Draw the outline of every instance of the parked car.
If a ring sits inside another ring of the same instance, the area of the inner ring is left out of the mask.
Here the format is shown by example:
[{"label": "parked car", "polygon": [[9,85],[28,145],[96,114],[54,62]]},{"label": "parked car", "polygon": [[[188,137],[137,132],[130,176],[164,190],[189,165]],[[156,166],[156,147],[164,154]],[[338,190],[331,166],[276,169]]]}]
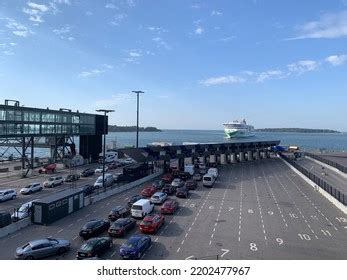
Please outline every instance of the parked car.
[{"label": "parked car", "polygon": [[70,174],[65,178],[65,182],[72,182],[76,181],[80,179],[80,176],[76,174]]},{"label": "parked car", "polygon": [[[95,173],[102,173],[103,171],[103,166],[99,166],[101,167],[97,167],[95,170]],[[108,170],[108,168],[105,164],[105,168],[104,172],[107,172]]]},{"label": "parked car", "polygon": [[112,162],[112,163],[108,165],[108,169],[110,170],[117,169],[119,166],[120,165],[116,162]]},{"label": "parked car", "polygon": [[111,238],[107,237],[96,237],[90,239],[83,244],[77,252],[76,259],[82,259],[89,258],[98,257],[103,254],[113,246],[113,243]]},{"label": "parked car", "polygon": [[141,195],[147,197],[151,197],[156,191],[156,189],[152,186],[147,186],[141,191]]},{"label": "parked car", "polygon": [[161,207],[161,214],[173,214],[177,209],[179,204],[178,203],[176,200],[168,199],[170,200],[166,200]]},{"label": "parked car", "polygon": [[81,187],[82,188],[84,192],[84,196],[87,196],[92,194],[93,192],[94,194],[95,189],[94,185],[90,185],[88,184]]},{"label": "parked car", "polygon": [[54,163],[50,163],[52,164],[49,164],[41,168],[40,168],[38,172],[41,174],[43,173],[45,174],[50,173],[48,172],[54,173],[56,169],[56,164]]},{"label": "parked car", "polygon": [[216,179],[214,175],[210,174],[207,174],[203,176],[203,186],[206,187],[210,187],[212,188],[215,182],[215,178]]},{"label": "parked car", "polygon": [[176,188],[170,185],[164,185],[166,186],[162,188],[162,192],[168,194],[166,195],[171,195],[175,193],[176,189]]},{"label": "parked car", "polygon": [[109,220],[95,219],[86,223],[81,229],[78,235],[85,239],[90,239],[88,238],[94,237],[102,233],[109,228],[110,224]]},{"label": "parked car", "polygon": [[95,171],[92,169],[89,168],[84,170],[81,172],[81,177],[88,177],[94,175]]},{"label": "parked car", "polygon": [[197,181],[190,179],[192,180],[187,180],[185,184],[185,187],[189,190],[195,190],[197,187]]},{"label": "parked car", "polygon": [[140,259],[145,251],[151,246],[151,240],[150,236],[144,235],[132,235],[126,242],[121,245],[120,250],[120,256],[124,259]]},{"label": "parked car", "polygon": [[108,173],[107,173],[105,174],[104,175],[104,186],[103,183],[103,177],[102,175],[98,177],[95,183],[94,182],[94,187],[97,189],[103,187],[108,187],[112,185],[113,183],[113,175]]},{"label": "parked car", "polygon": [[32,209],[32,203],[37,200],[32,200],[34,201],[30,201],[21,205],[21,207],[16,210],[11,216],[11,218],[13,221],[17,221],[25,218],[30,216]]},{"label": "parked car", "polygon": [[165,186],[165,182],[162,180],[157,180],[153,182],[152,185],[156,190],[160,190],[161,189]]},{"label": "parked car", "polygon": [[18,259],[39,259],[53,255],[61,255],[68,251],[71,245],[69,241],[61,239],[45,238],[46,239],[33,240],[16,249],[15,257]]},{"label": "parked car", "polygon": [[202,180],[202,175],[199,173],[195,173],[192,178],[193,180],[200,181]]},{"label": "parked car", "polygon": [[207,174],[212,174],[216,179],[218,176],[218,169],[216,168],[209,168],[207,172]]},{"label": "parked car", "polygon": [[157,192],[152,195],[151,199],[150,199],[153,204],[161,204],[166,200],[168,195],[165,193],[161,192]]},{"label": "parked car", "polygon": [[167,173],[169,174],[165,174],[162,176],[162,180],[166,183],[171,184],[172,180],[174,179],[172,175],[173,174]]},{"label": "parked car", "polygon": [[123,173],[119,172],[118,172],[114,174],[113,175],[113,179],[115,183],[116,181],[116,183],[124,181],[125,178],[124,177]]},{"label": "parked car", "polygon": [[141,195],[133,195],[129,200],[127,203],[127,205],[131,208],[134,203],[141,199],[143,199],[147,198]]},{"label": "parked car", "polygon": [[184,181],[188,180],[189,178],[190,180],[191,174],[189,172],[179,171],[177,176]]},{"label": "parked car", "polygon": [[176,196],[182,198],[187,198],[189,195],[189,190],[185,187],[180,187],[182,188],[178,188],[176,191]]},{"label": "parked car", "polygon": [[171,186],[172,186],[176,188],[176,189],[182,187],[184,185],[184,181],[183,180],[179,178],[176,178],[172,181]]},{"label": "parked car", "polygon": [[110,212],[108,216],[109,220],[114,221],[115,221],[120,218],[123,218],[129,215],[130,213],[130,208],[122,206],[118,206],[114,208],[110,211]]},{"label": "parked car", "polygon": [[134,219],[128,218],[121,218],[116,221],[112,223],[111,224],[109,229],[108,230],[109,235],[113,237],[121,237],[125,236],[127,232],[128,232],[136,226],[136,222]]},{"label": "parked car", "polygon": [[31,194],[35,192],[41,191],[43,188],[40,183],[32,183],[22,188],[20,191],[21,194]]},{"label": "parked car", "polygon": [[156,233],[160,227],[164,224],[165,218],[163,215],[157,214],[151,214],[153,215],[149,215],[145,216],[139,226],[140,231],[144,233]]},{"label": "parked car", "polygon": [[11,224],[12,220],[11,219],[11,214],[8,212],[1,211],[0,214],[0,228],[2,228],[10,224]]},{"label": "parked car", "polygon": [[15,199],[17,195],[17,192],[13,189],[2,189],[4,190],[0,190],[0,202],[3,202],[8,200]]},{"label": "parked car", "polygon": [[135,218],[142,218],[153,211],[154,207],[150,200],[146,199],[140,199],[132,205],[131,212],[131,216]]},{"label": "parked car", "polygon": [[48,180],[43,183],[43,186],[47,188],[52,188],[56,186],[64,184],[63,183],[63,177],[61,176],[53,176],[55,177],[50,177]]}]

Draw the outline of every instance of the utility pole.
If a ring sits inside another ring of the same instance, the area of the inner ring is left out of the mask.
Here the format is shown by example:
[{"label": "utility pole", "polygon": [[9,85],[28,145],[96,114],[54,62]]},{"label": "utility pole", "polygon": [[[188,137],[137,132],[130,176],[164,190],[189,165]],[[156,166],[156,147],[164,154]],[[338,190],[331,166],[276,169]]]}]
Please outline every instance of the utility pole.
[{"label": "utility pole", "polygon": [[142,91],[132,91],[132,92],[137,94],[137,122],[136,137],[136,148],[138,148],[138,143],[139,127],[139,94],[141,93],[145,93]]}]

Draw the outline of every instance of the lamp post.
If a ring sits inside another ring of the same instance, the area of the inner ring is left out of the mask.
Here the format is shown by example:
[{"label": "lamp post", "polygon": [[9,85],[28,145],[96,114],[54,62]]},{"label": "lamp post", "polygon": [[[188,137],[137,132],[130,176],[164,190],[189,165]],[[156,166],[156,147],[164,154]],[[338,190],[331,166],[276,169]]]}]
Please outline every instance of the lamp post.
[{"label": "lamp post", "polygon": [[132,91],[132,92],[137,94],[137,122],[136,137],[136,148],[138,148],[138,142],[139,126],[139,94],[141,93],[145,93],[142,91]]},{"label": "lamp post", "polygon": [[107,113],[115,112],[113,111],[115,110],[98,109],[97,112],[103,112],[104,114],[104,131],[103,148],[103,172],[102,170],[103,176],[102,178],[103,182],[102,184],[104,191],[106,191],[105,182],[105,160],[106,142],[106,129],[107,124],[106,119]]}]

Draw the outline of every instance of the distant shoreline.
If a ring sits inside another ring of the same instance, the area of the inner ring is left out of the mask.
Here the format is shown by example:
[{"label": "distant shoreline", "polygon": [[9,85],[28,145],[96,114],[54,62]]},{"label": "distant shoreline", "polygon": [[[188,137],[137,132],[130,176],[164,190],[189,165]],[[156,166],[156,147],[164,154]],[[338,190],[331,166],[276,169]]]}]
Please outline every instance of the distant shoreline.
[{"label": "distant shoreline", "polygon": [[304,133],[342,133],[339,131],[327,129],[316,129],[298,128],[263,128],[261,129],[255,129],[255,131],[260,132],[287,132]]},{"label": "distant shoreline", "polygon": [[[125,126],[109,125],[108,127],[108,131],[111,132],[136,132],[136,126]],[[139,131],[142,132],[161,132],[161,130],[155,127],[139,127]]]}]

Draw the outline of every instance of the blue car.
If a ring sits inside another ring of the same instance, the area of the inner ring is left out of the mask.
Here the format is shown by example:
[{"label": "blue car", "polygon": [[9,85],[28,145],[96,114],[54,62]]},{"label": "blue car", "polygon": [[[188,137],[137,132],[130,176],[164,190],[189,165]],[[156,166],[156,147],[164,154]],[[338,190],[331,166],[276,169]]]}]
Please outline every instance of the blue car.
[{"label": "blue car", "polygon": [[124,259],[140,259],[143,254],[151,245],[151,237],[146,235],[132,235],[120,248],[120,256]]}]

